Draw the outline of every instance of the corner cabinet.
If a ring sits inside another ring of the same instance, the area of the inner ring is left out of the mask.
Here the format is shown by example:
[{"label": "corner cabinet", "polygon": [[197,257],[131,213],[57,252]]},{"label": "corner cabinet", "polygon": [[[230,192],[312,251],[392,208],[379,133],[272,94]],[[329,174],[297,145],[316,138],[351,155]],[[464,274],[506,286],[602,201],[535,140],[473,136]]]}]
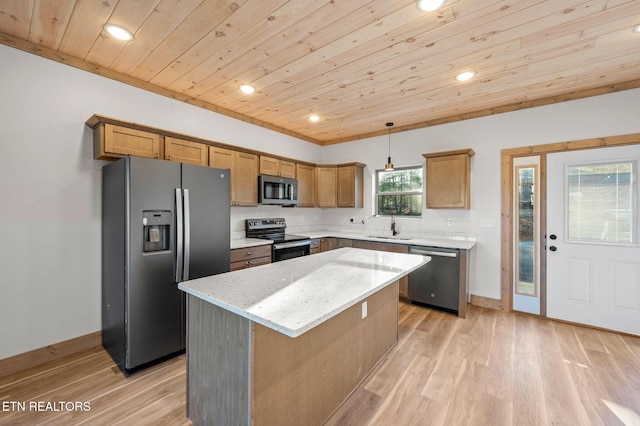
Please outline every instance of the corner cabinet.
[{"label": "corner cabinet", "polygon": [[359,163],[353,163],[355,164],[339,165],[337,168],[337,207],[346,207],[363,208],[363,170],[366,165]]},{"label": "corner cabinet", "polygon": [[470,209],[470,159],[476,153],[471,149],[422,154],[426,159],[426,208],[432,208],[465,209]]},{"label": "corner cabinet", "polygon": [[219,168],[230,169],[231,177],[231,206],[257,206],[258,200],[258,170],[259,164],[257,155],[248,153],[210,146],[209,149],[209,166]]}]

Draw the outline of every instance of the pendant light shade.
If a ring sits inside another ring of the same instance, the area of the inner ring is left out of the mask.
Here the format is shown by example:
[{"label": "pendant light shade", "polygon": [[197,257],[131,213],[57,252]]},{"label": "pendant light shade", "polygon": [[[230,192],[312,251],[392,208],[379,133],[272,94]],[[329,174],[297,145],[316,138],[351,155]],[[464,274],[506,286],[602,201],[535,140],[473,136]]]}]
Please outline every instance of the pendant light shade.
[{"label": "pendant light shade", "polygon": [[394,124],[393,122],[392,122],[385,123],[389,130],[388,137],[389,143],[388,141],[389,147],[387,164],[385,166],[385,171],[392,171],[394,170],[394,166],[391,162],[390,151],[390,142],[391,128]]}]

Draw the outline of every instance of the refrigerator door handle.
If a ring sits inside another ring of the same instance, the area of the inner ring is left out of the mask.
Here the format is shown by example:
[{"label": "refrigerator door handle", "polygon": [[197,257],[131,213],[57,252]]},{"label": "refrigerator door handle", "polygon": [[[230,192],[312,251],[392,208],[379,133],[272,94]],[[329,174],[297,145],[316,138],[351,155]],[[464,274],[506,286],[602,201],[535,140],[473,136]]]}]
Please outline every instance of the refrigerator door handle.
[{"label": "refrigerator door handle", "polygon": [[183,274],[183,281],[187,281],[189,278],[190,250],[190,211],[189,192],[188,188],[183,190],[184,196],[184,251]]},{"label": "refrigerator door handle", "polygon": [[175,189],[176,199],[176,259],[175,282],[182,282],[183,270],[183,210],[182,191],[179,187]]}]

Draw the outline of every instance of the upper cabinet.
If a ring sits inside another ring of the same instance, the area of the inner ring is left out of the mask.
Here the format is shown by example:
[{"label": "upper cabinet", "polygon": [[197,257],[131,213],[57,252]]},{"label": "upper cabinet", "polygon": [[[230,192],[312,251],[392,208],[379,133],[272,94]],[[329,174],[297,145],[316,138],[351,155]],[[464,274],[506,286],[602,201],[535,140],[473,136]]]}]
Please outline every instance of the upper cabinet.
[{"label": "upper cabinet", "polygon": [[355,164],[339,165],[337,169],[337,207],[348,207],[363,208],[363,170],[365,165],[360,163],[353,163]]},{"label": "upper cabinet", "polygon": [[153,158],[161,158],[161,148],[160,135],[148,132],[106,123],[100,123],[94,128],[94,159],[108,159],[122,157],[129,155],[140,157]]},{"label": "upper cabinet", "polygon": [[321,166],[317,168],[317,207],[337,207],[337,170],[336,166]]},{"label": "upper cabinet", "polygon": [[206,166],[208,165],[208,154],[207,145],[200,143],[172,137],[165,137],[164,152],[164,159],[171,161]]},{"label": "upper cabinet", "polygon": [[260,174],[284,177],[292,178],[296,178],[296,165],[294,162],[282,160],[266,156],[260,155]]},{"label": "upper cabinet", "polygon": [[476,153],[471,149],[422,154],[426,159],[426,173],[427,177],[426,190],[427,199],[426,204],[427,208],[470,209],[470,158]]},{"label": "upper cabinet", "polygon": [[298,182],[298,207],[315,207],[317,198],[316,193],[316,167],[302,164],[296,164],[296,174]]},{"label": "upper cabinet", "polygon": [[209,149],[209,165],[212,167],[230,169],[231,173],[231,206],[257,206],[258,200],[258,172],[259,162],[258,155],[210,146]]},{"label": "upper cabinet", "polygon": [[85,123],[94,130],[94,158],[104,160],[112,160],[130,155],[226,169],[231,170],[231,206],[258,206],[258,174],[298,179],[298,207],[348,207],[361,208],[363,204],[363,172],[364,164],[358,163],[333,164],[317,166],[313,164],[302,164],[243,149],[237,150],[232,146],[199,138],[98,115],[92,115]]}]

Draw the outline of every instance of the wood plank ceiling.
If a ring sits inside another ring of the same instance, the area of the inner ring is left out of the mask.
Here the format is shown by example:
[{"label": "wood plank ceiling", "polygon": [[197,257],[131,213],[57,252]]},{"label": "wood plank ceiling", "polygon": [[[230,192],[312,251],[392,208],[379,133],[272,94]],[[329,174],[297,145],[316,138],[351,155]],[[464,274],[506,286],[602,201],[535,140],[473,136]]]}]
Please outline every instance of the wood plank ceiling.
[{"label": "wood plank ceiling", "polygon": [[[387,121],[395,121],[394,132],[640,86],[640,34],[632,30],[640,21],[640,0],[449,0],[436,12],[420,12],[414,0],[0,0],[0,43],[14,47],[322,145],[342,142],[387,133]],[[102,26],[107,22],[122,25],[136,34],[133,41],[123,42],[108,36]],[[471,81],[457,82],[454,75],[471,69],[477,73]],[[237,89],[242,84],[254,85],[256,92],[246,96]],[[307,118],[316,113],[321,119],[314,123]]]}]

